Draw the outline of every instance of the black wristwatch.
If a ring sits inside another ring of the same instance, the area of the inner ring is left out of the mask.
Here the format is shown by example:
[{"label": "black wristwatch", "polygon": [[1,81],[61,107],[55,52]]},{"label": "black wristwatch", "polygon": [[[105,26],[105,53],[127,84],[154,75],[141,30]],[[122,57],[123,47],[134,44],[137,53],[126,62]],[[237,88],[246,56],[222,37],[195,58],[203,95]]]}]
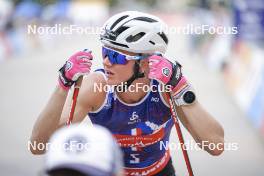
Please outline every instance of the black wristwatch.
[{"label": "black wristwatch", "polygon": [[181,93],[179,97],[175,97],[174,100],[175,98],[175,102],[177,106],[188,105],[190,105],[194,103],[196,99],[196,96],[193,90],[189,89],[184,90],[182,93]]}]

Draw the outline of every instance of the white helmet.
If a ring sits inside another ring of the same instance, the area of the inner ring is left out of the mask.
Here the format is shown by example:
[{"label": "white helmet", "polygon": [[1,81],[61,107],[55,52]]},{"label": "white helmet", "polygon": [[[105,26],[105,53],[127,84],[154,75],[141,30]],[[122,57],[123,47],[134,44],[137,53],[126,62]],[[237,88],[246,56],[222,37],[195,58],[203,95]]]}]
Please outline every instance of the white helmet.
[{"label": "white helmet", "polygon": [[165,33],[166,26],[167,27],[163,21],[157,17],[144,13],[136,11],[126,11],[121,13],[120,13],[113,16],[104,23],[100,38],[101,42],[105,45],[135,53],[151,53],[158,52],[165,53],[168,43],[168,39]]}]

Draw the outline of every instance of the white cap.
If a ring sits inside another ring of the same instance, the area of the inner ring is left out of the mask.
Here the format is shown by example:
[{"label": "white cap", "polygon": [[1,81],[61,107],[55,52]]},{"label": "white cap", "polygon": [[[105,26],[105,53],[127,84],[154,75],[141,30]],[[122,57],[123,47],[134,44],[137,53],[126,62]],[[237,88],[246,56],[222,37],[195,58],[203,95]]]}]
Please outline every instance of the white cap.
[{"label": "white cap", "polygon": [[122,174],[123,162],[121,151],[110,132],[105,128],[101,126],[95,125],[91,126],[74,124],[60,129],[54,133],[50,140],[50,145],[47,150],[46,159],[46,171],[48,172],[63,168],[72,169],[78,171],[82,173],[91,175],[96,176],[108,176],[117,175],[121,172]]}]

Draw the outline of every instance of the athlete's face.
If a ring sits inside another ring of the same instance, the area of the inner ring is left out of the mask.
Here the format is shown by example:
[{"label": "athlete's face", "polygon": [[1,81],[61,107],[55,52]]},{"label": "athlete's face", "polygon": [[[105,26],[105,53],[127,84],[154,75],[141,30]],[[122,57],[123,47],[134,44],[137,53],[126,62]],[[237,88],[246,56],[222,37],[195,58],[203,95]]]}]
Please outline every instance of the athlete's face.
[{"label": "athlete's face", "polygon": [[[133,74],[133,69],[135,62],[134,60],[128,60],[126,64],[125,65],[117,64],[111,64],[107,56],[103,61],[104,68],[106,72],[107,80],[107,84],[112,85],[117,85],[128,80]],[[137,54],[129,52],[123,50],[111,48],[114,49],[114,50],[122,52],[124,54],[133,56]]]}]

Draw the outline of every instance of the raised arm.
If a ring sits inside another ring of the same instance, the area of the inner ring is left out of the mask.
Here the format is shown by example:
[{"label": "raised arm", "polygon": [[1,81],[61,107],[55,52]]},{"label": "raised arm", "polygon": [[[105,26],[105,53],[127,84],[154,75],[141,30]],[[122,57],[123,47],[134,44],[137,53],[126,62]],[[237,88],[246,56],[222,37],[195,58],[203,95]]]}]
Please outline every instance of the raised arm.
[{"label": "raised arm", "polygon": [[201,105],[198,101],[197,101],[192,104],[193,105],[183,106],[178,106],[177,109],[178,116],[183,124],[190,133],[194,139],[195,139],[196,143],[201,144],[200,147],[202,148],[212,155],[220,155],[224,150],[224,131],[221,125],[214,119],[212,115],[207,112]]},{"label": "raised arm", "polygon": [[[89,73],[91,64],[90,62],[91,54],[84,52],[78,52],[69,59],[66,63],[60,70],[59,82],[46,105],[42,111],[39,115],[34,125],[31,136],[30,141],[32,145],[30,145],[30,149],[33,154],[43,154],[46,150],[40,150],[31,146],[37,146],[32,144],[37,144],[41,143],[45,145],[48,141],[53,132],[61,126],[66,124],[68,117],[68,109],[71,102],[71,96],[68,92],[69,89],[78,78],[80,75]],[[97,100],[97,92],[93,92],[93,84],[96,82],[104,81],[103,76],[97,73],[90,73],[84,78],[77,101],[77,103],[73,122],[78,122],[82,121],[88,112],[93,109],[97,107],[100,102],[100,98]]]},{"label": "raised arm", "polygon": [[[69,117],[70,106],[71,102],[71,94],[69,94],[59,86],[57,86],[54,91],[45,107],[39,115],[36,122],[35,122],[30,140],[32,144],[37,143],[35,144],[41,143],[46,144],[51,136],[55,130],[62,126],[66,125],[66,123]],[[85,77],[84,77],[83,81],[77,101],[73,121],[73,123],[80,122],[84,119],[89,111],[97,109],[103,102],[105,94],[104,92],[95,92],[93,89],[93,83],[99,83],[104,81],[102,75],[96,73],[92,73]],[[31,152],[34,154],[41,154],[45,153],[45,150],[40,150],[31,148]]]},{"label": "raised arm", "polygon": [[[181,70],[181,66],[178,62],[173,63],[168,60],[160,55],[154,55],[149,58],[149,67],[150,69],[149,74],[149,78],[158,80],[166,86],[170,86],[170,92],[177,106],[177,112],[180,119],[183,124],[187,129],[198,144],[209,153],[213,155],[220,155],[224,150],[224,131],[221,125],[205,110],[195,98],[195,93],[193,92],[191,87],[185,78],[182,74]],[[184,95],[187,95],[187,100],[185,103],[183,100]],[[163,94],[164,99],[168,102],[166,93]]]}]

